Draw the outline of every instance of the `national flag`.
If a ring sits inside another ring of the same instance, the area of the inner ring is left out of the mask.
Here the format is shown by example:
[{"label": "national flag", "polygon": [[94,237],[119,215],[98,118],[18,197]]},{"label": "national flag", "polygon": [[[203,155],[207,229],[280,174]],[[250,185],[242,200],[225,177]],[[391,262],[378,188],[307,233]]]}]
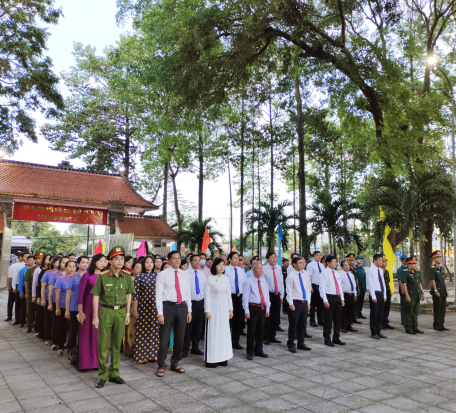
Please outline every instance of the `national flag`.
[{"label": "national flag", "polygon": [[282,252],[281,245],[283,238],[283,231],[279,221],[277,229],[279,245],[278,254],[278,265],[281,266],[282,266]]},{"label": "national flag", "polygon": [[207,226],[206,225],[203,239],[201,252],[204,253],[205,253],[211,241],[211,239],[208,230]]},{"label": "national flag", "polygon": [[97,245],[96,249],[95,249],[93,254],[95,255],[97,254],[101,254],[102,252],[101,241],[100,239]]},{"label": "national flag", "polygon": [[236,245],[234,245],[234,248],[233,246],[232,251],[236,252]]},{"label": "national flag", "polygon": [[145,242],[143,240],[140,245],[137,251],[137,257],[144,257],[146,254]]},{"label": "national flag", "polygon": [[[396,257],[388,238],[389,233],[391,232],[391,228],[386,224],[383,240],[383,253],[388,260],[387,268],[385,268],[389,271],[390,277],[390,285],[391,293],[394,293],[394,289],[393,270],[393,264]],[[382,209],[380,207],[380,221],[384,221],[386,217]]]}]

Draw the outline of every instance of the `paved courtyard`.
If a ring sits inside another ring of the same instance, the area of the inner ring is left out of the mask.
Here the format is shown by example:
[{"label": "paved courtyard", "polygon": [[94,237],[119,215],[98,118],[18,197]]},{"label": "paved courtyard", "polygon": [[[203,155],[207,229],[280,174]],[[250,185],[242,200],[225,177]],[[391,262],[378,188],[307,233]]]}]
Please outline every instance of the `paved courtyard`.
[{"label": "paved courtyard", "polygon": [[[342,339],[347,342],[347,346],[331,348],[323,346],[322,328],[308,328],[313,338],[306,342],[313,351],[291,354],[286,350],[285,333],[278,333],[283,344],[269,346],[266,350],[270,357],[249,362],[245,357],[245,351],[236,351],[227,368],[205,369],[201,356],[190,355],[182,364],[187,372],[182,375],[168,371],[163,379],[155,377],[156,364],[134,365],[131,359],[122,357],[121,375],[127,382],[126,386],[107,383],[102,390],[95,389],[96,372],[79,373],[70,365],[65,357],[60,358],[32,334],[25,334],[25,330],[4,321],[6,313],[6,291],[1,291],[0,299],[0,412],[116,412],[246,412],[287,411],[295,413],[304,412],[398,412],[402,411],[425,412],[456,412],[456,313],[449,314],[446,326],[452,330],[446,334],[432,331],[432,315],[421,315],[419,321],[425,335],[407,336],[399,323],[399,313],[392,312],[392,324],[397,328],[387,332],[389,339],[377,341],[369,338],[368,322],[359,327],[359,333],[342,334]],[[282,317],[282,327],[287,328],[286,319]]]}]

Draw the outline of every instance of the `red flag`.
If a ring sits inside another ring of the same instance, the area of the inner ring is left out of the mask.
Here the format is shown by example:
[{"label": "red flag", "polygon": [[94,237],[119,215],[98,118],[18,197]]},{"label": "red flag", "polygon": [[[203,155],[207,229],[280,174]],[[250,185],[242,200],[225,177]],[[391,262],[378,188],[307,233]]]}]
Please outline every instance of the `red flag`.
[{"label": "red flag", "polygon": [[207,227],[206,225],[204,235],[203,237],[202,248],[201,252],[204,253],[205,253],[211,241]]},{"label": "red flag", "polygon": [[99,241],[96,248],[94,252],[94,256],[96,254],[100,254],[102,253],[102,249],[101,240],[99,240]]},{"label": "red flag", "polygon": [[236,245],[234,245],[234,248],[233,246],[232,251],[235,251],[236,253]]}]

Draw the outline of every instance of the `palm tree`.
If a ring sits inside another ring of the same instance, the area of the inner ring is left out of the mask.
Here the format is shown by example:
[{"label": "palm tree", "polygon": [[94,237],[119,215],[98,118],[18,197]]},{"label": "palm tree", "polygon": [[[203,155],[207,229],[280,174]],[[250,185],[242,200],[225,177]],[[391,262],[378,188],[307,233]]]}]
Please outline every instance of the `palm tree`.
[{"label": "palm tree", "polygon": [[286,214],[285,208],[291,206],[292,202],[288,201],[284,201],[276,206],[272,206],[269,204],[261,201],[258,208],[253,208],[246,212],[245,218],[246,226],[252,229],[246,233],[246,236],[253,234],[256,226],[259,239],[265,238],[268,251],[273,251],[276,243],[276,232],[279,221],[283,230],[282,249],[288,249],[289,243],[289,237],[288,230],[295,228],[289,221],[293,218],[293,214]]},{"label": "palm tree", "polygon": [[183,242],[191,251],[201,252],[203,239],[206,226],[207,226],[209,234],[212,240],[208,247],[212,256],[216,250],[222,253],[222,248],[220,244],[224,235],[217,230],[210,224],[213,220],[212,218],[208,218],[201,221],[196,219],[188,223],[185,229],[176,232],[177,250],[180,250],[180,246]]},{"label": "palm tree", "polygon": [[326,232],[328,233],[329,243],[330,249],[333,255],[337,255],[337,248],[346,250],[351,244],[355,243],[360,253],[363,248],[362,240],[356,230],[350,230],[345,227],[344,220],[353,220],[360,219],[360,215],[356,210],[356,205],[339,198],[334,198],[328,191],[321,191],[316,193],[315,201],[307,208],[314,214],[312,218],[308,220],[312,225],[314,233],[319,234]]}]

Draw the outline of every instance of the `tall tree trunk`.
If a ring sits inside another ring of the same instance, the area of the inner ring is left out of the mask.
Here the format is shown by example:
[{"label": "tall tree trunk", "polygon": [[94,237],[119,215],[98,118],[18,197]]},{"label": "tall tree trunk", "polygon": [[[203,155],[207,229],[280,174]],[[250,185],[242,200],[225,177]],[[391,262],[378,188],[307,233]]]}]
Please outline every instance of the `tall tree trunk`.
[{"label": "tall tree trunk", "polygon": [[414,256],[415,254],[414,241],[412,236],[410,236],[410,257]]},{"label": "tall tree trunk", "polygon": [[167,215],[168,207],[167,209],[168,197],[168,188],[169,168],[169,163],[165,163],[164,168],[164,183],[163,202],[163,218],[166,222],[167,220]]},{"label": "tall tree trunk", "polygon": [[305,160],[304,137],[303,125],[302,102],[300,88],[300,82],[298,77],[295,77],[294,81],[296,105],[296,128],[298,140],[298,170],[299,192],[299,230],[300,236],[304,245],[302,245],[302,252],[306,260],[309,256],[309,253],[307,229],[306,206],[306,189],[305,166]]},{"label": "tall tree trunk", "polygon": [[244,108],[244,101],[242,101],[242,109],[241,132],[241,148],[240,171],[240,229],[240,247],[239,249],[240,255],[243,255],[244,243],[243,235],[244,213],[244,165],[245,161],[244,150],[244,137],[245,131]]},{"label": "tall tree trunk", "polygon": [[333,234],[333,246],[334,250],[333,254],[336,258],[337,256],[337,246],[335,236],[335,234]]},{"label": "tall tree trunk", "polygon": [[124,162],[124,170],[125,168],[124,175],[125,177],[128,181],[130,170],[130,151],[131,139],[130,122],[130,118],[127,116],[125,119],[126,126],[125,127],[125,143],[124,152],[125,150],[124,157],[125,155]]},{"label": "tall tree trunk", "polygon": [[430,268],[432,264],[432,261],[430,257],[432,253],[432,240],[434,227],[433,222],[429,220],[425,223],[424,234],[426,240],[421,243],[420,250],[420,268],[423,278],[423,288],[426,289],[430,288]]},{"label": "tall tree trunk", "polygon": [[[255,149],[253,146],[252,151],[252,210],[254,210],[255,206]],[[252,228],[251,226],[252,236],[251,246],[252,252],[252,256],[256,254],[254,254],[255,242],[254,227],[253,220],[252,222]]]},{"label": "tall tree trunk", "polygon": [[199,135],[199,146],[198,150],[199,170],[199,182],[198,205],[198,220],[201,222],[203,219],[203,197],[204,175],[204,168],[203,145],[203,140],[202,135]]},{"label": "tall tree trunk", "polygon": [[231,181],[230,166],[230,161],[228,158],[228,168],[229,182],[230,202],[230,227],[229,231],[230,245],[230,251],[231,251],[233,247],[232,243],[233,239],[232,227],[233,229],[233,218],[232,189]]},{"label": "tall tree trunk", "polygon": [[[261,190],[260,171],[260,163],[259,158],[258,156],[257,165],[257,169],[258,189],[258,211],[259,211],[261,207],[260,202],[261,204]],[[258,234],[257,239],[258,237],[258,255],[261,260],[261,243],[260,230],[259,221],[257,230]],[[256,217],[259,218],[259,216]]]},{"label": "tall tree trunk", "polygon": [[270,145],[270,181],[271,179],[270,186],[271,190],[270,191],[270,204],[271,208],[273,208],[274,196],[274,135],[273,130],[272,107],[272,103],[271,96],[269,93],[269,120],[270,136],[271,140]]},{"label": "tall tree trunk", "polygon": [[176,216],[177,221],[178,231],[182,231],[183,224],[182,219],[182,217],[179,209],[178,200],[178,196],[176,182],[176,178],[180,167],[179,164],[174,172],[171,166],[169,166],[171,179],[172,179],[173,189],[174,204]]},{"label": "tall tree trunk", "polygon": [[296,224],[296,180],[295,159],[295,155],[294,146],[292,149],[293,159],[292,157],[293,165],[292,163],[293,171],[293,213],[294,227],[293,231],[294,235],[294,252],[296,252],[297,243]]}]

